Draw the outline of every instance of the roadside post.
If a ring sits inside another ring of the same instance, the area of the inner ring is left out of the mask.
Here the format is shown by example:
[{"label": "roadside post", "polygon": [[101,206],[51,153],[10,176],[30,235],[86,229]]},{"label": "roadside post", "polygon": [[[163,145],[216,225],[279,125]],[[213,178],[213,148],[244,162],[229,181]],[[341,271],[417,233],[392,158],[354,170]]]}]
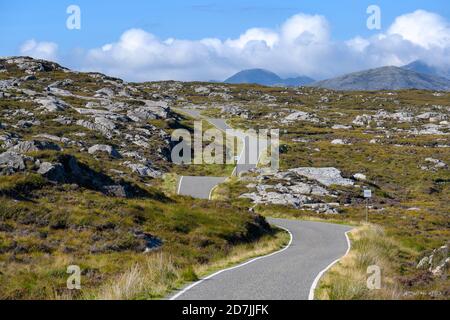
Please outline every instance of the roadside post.
[{"label": "roadside post", "polygon": [[370,221],[369,220],[368,208],[369,206],[369,200],[372,196],[372,191],[369,189],[364,189],[364,197],[366,201],[366,222]]}]

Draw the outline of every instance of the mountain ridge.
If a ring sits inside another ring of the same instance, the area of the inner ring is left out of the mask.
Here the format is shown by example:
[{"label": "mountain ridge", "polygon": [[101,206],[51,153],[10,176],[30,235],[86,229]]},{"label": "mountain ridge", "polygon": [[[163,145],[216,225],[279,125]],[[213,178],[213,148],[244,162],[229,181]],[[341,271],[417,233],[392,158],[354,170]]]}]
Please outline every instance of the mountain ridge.
[{"label": "mountain ridge", "polygon": [[283,79],[275,73],[271,71],[264,69],[258,68],[253,69],[247,69],[236,73],[230,77],[225,80],[224,83],[239,84],[243,84],[247,83],[263,85],[270,86],[301,86],[309,84],[314,82],[314,79],[310,78],[306,76],[302,76],[287,78]]},{"label": "mountain ridge", "polygon": [[390,66],[383,67],[365,70],[347,74],[341,76],[312,83],[310,86],[315,87],[337,90],[350,91],[369,91],[390,90],[413,89],[448,91],[450,90],[450,80],[445,78],[417,72],[399,67]]},{"label": "mountain ridge", "polygon": [[416,60],[402,67],[404,69],[413,71],[425,74],[442,77],[449,79],[450,79],[450,68],[446,68],[438,67],[431,65],[421,60]]}]

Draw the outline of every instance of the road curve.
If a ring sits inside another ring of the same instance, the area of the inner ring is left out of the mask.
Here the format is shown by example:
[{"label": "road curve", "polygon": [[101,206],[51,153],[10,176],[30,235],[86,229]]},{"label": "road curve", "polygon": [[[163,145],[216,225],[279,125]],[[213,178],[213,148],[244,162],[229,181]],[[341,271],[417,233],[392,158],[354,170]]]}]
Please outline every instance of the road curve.
[{"label": "road curve", "polygon": [[[201,199],[210,199],[211,193],[214,188],[225,181],[227,177],[182,176],[178,182],[177,193],[180,195],[189,196]],[[224,131],[229,130],[229,134],[234,135],[243,141],[243,147],[237,161],[236,166],[232,174],[233,176],[237,176],[242,173],[250,170],[256,167],[257,158],[256,156],[253,163],[249,163],[250,155],[251,151],[243,135],[237,131],[233,130],[226,122],[224,119],[203,118],[220,130]],[[202,119],[200,111],[193,109],[178,109],[176,110],[195,119]],[[263,150],[252,150],[254,154],[260,154]]]},{"label": "road curve", "polygon": [[335,261],[345,255],[349,247],[346,233],[352,229],[348,226],[317,222],[280,219],[268,219],[270,223],[288,229],[292,236],[292,241],[289,247],[277,253],[264,257],[258,258],[250,262],[229,269],[223,270],[197,282],[174,294],[170,300],[218,300],[222,299],[229,300],[306,300],[311,297],[310,292],[319,275]]},{"label": "road curve", "polygon": [[178,183],[178,195],[189,196],[199,199],[210,199],[211,191],[218,185],[224,182],[228,177],[215,177],[193,176],[182,176]]}]

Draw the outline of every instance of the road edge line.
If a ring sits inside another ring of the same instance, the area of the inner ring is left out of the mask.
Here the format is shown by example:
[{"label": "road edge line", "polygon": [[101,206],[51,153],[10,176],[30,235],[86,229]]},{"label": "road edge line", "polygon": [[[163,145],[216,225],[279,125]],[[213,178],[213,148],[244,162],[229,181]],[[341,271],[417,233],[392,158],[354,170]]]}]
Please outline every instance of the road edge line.
[{"label": "road edge line", "polygon": [[271,256],[282,253],[283,252],[289,248],[292,244],[293,240],[293,236],[291,232],[286,228],[276,225],[277,227],[286,231],[289,233],[290,239],[289,243],[283,248],[275,252],[262,256],[254,258],[248,261],[235,266],[220,270],[191,284],[170,298],[169,300],[175,300],[191,289],[200,284],[206,280],[208,280],[222,273],[236,269],[252,263],[258,260],[270,257]]},{"label": "road edge line", "polygon": [[210,200],[212,200],[213,193],[215,189],[220,185],[218,184],[214,186],[210,191],[208,200],[212,201]]},{"label": "road edge line", "polygon": [[183,178],[185,177],[183,176],[181,176],[179,180],[179,184],[177,190],[177,194],[180,195],[181,187]]},{"label": "road edge line", "polygon": [[345,235],[347,243],[347,250],[345,254],[331,263],[316,276],[310,289],[308,297],[308,300],[314,300],[315,298],[315,291],[318,284],[320,280],[327,271],[342,259],[348,255],[351,249],[351,242],[348,235],[352,230],[348,230],[350,231],[345,232]]}]

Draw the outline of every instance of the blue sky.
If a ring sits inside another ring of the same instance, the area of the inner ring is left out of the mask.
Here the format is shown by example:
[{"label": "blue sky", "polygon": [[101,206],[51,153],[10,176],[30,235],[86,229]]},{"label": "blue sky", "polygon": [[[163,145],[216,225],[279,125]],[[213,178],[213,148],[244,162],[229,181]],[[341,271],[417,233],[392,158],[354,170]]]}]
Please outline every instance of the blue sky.
[{"label": "blue sky", "polygon": [[[278,31],[288,19],[299,13],[312,16],[320,15],[325,18],[329,27],[329,42],[338,43],[347,41],[356,37],[367,39],[386,32],[398,17],[421,9],[430,13],[437,14],[447,22],[450,20],[450,7],[447,0],[424,1],[420,0],[396,1],[335,0],[323,1],[306,0],[288,1],[260,0],[195,1],[189,0],[166,1],[130,0],[126,1],[88,0],[57,1],[51,0],[15,0],[0,2],[0,56],[21,54],[21,48],[25,42],[33,39],[37,42],[54,43],[57,47],[56,60],[78,69],[92,68],[111,72],[124,77],[129,77],[116,67],[105,68],[115,61],[111,61],[94,64],[92,56],[86,56],[90,50],[112,43],[117,43],[124,32],[131,29],[137,29],[152,35],[163,41],[168,38],[195,41],[207,38],[214,38],[223,41],[230,39],[237,39],[250,28],[265,28]],[[229,61],[233,56],[224,57],[221,52],[219,62],[211,70],[217,67],[217,72],[193,74],[191,78],[218,77],[251,63]],[[366,26],[366,8],[373,3],[381,7],[382,19],[382,30],[368,30]],[[81,9],[82,30],[68,30],[65,25],[67,17],[66,8],[72,4],[77,4]],[[177,77],[180,73],[174,72],[174,65],[179,65],[179,61],[171,62],[171,67],[165,74],[158,64],[158,74],[160,78]],[[307,68],[299,66],[296,71],[320,77],[321,72],[312,72]],[[189,72],[185,71],[179,79],[189,78]],[[153,60],[145,65],[150,69],[155,64]],[[279,72],[286,74],[289,68],[280,68]],[[229,68],[224,67],[224,60],[228,60]],[[191,66],[181,66],[187,70]],[[332,50],[340,51],[339,47]],[[326,76],[326,72],[321,73]]]}]

